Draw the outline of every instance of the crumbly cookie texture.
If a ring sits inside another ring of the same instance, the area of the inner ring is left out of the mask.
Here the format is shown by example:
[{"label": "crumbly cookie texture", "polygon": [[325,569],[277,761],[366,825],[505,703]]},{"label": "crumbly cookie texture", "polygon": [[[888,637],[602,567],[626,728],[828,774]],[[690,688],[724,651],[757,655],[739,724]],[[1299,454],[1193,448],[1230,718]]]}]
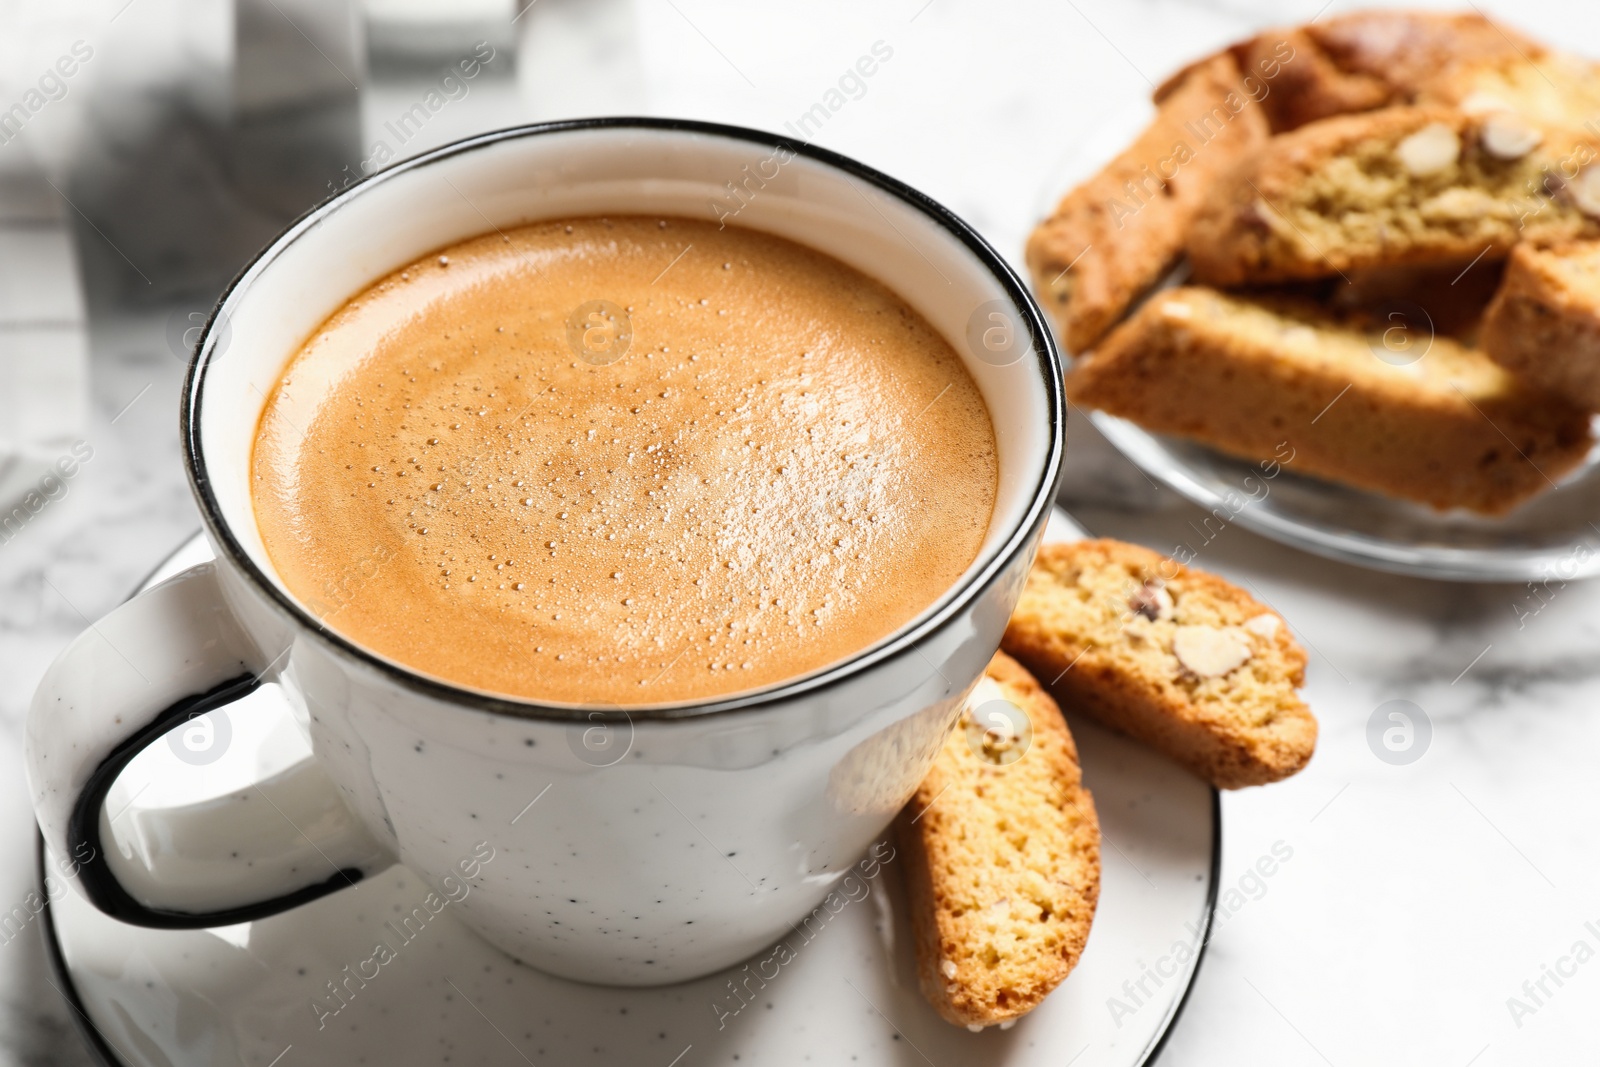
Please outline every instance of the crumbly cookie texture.
[{"label": "crumbly cookie texture", "polygon": [[1489,514],[1504,513],[1545,488],[1582,461],[1592,444],[1588,413],[1565,399],[1532,391],[1482,353],[1443,336],[1430,337],[1414,323],[1401,327],[1382,319],[1370,325],[1335,318],[1312,304],[1229,295],[1198,286],[1158,293],[1067,375],[1066,389],[1073,402],[1132,420],[1155,432],[1185,436],[1253,461],[1271,460],[1300,472],[1443,509],[1459,507]]},{"label": "crumbly cookie texture", "polygon": [[[1273,132],[1284,132],[1327,117],[1430,99],[1454,104],[1451,94],[1487,75],[1467,73],[1521,66],[1529,72],[1555,58],[1541,45],[1476,13],[1457,14],[1417,11],[1368,10],[1339,15],[1302,26],[1265,31],[1228,49],[1246,78],[1271,78],[1271,91],[1261,100]],[[1157,89],[1159,101],[1187,69]]]},{"label": "crumbly cookie texture", "polygon": [[1161,279],[1177,263],[1190,222],[1214,181],[1266,141],[1266,124],[1259,106],[1249,98],[1232,58],[1224,54],[1194,67],[1160,105],[1155,119],[1132,145],[1093,177],[1068,193],[1051,217],[1038,226],[1028,242],[1026,257],[1040,300],[1056,320],[1069,349],[1078,353],[1089,348],[1124,314],[1131,302]]},{"label": "crumbly cookie texture", "polygon": [[1522,244],[1513,251],[1500,289],[1486,313],[1481,330],[1481,344],[1492,359],[1533,386],[1569,399],[1590,411],[1600,411],[1600,242],[1590,240],[1543,248]]},{"label": "crumbly cookie texture", "polygon": [[[1010,1022],[1036,1007],[1075,967],[1088,937],[1100,890],[1099,827],[1091,794],[1083,787],[1075,743],[1054,701],[1027,671],[1003,653],[997,653],[934,765],[898,821],[923,994],[946,1021],[973,1029]],[[987,722],[997,700],[1005,700],[1027,718],[1024,731],[1013,731],[1006,721]]]},{"label": "crumbly cookie texture", "polygon": [[1278,615],[1220,577],[1189,568],[1140,546],[1104,539],[1043,546],[1005,636],[1003,648],[1049,684],[1063,703],[1153,747],[1219,788],[1231,789],[1277,781],[1298,772],[1311,759],[1317,736],[1317,721],[1295,691],[1304,684],[1305,654]]},{"label": "crumbly cookie texture", "polygon": [[1361,268],[1503,257],[1517,241],[1600,237],[1600,141],[1586,132],[1536,128],[1508,129],[1504,113],[1469,114],[1446,107],[1394,108],[1325,120],[1280,136],[1218,185],[1190,228],[1188,250],[1196,282],[1228,286],[1270,283],[1331,276]]}]

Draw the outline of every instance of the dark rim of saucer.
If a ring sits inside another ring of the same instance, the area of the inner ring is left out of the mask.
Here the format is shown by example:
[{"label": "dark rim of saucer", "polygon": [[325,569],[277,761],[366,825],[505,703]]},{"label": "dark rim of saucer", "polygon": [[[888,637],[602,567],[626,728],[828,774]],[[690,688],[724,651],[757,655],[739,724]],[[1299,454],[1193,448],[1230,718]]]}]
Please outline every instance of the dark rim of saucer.
[{"label": "dark rim of saucer", "polygon": [[263,249],[228,285],[208,318],[186,377],[179,420],[185,465],[210,540],[281,613],[346,656],[416,694],[498,715],[580,723],[597,713],[594,706],[541,703],[462,687],[413,671],[365,649],[320,622],[272,581],[245,552],[222,515],[202,448],[200,421],[207,371],[214,357],[218,317],[285,249],[366,188],[500,142],[544,135],[591,131],[677,132],[744,142],[771,151],[785,150],[859,179],[908,204],[958,239],[999,283],[1028,332],[1046,392],[1050,445],[1027,512],[986,565],[967,579],[933,613],[851,658],[788,682],[712,701],[606,706],[608,716],[625,716],[631,721],[672,721],[737,711],[760,710],[851,679],[869,667],[917,648],[963,614],[967,606],[1028,546],[1046,521],[1061,476],[1066,424],[1061,362],[1053,335],[1029,291],[1002,257],[970,226],[940,204],[902,182],[838,153],[752,129],[692,120],[639,117],[613,117],[527,125],[477,135],[434,150],[361,179],[305,213]]}]

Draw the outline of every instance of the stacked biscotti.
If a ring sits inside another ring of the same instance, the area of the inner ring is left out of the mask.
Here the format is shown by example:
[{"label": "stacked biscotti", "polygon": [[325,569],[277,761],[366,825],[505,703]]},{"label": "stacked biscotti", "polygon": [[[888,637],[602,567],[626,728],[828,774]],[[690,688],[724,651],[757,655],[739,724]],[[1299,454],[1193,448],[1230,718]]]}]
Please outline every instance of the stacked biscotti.
[{"label": "stacked biscotti", "polygon": [[[1156,91],[1158,118],[1127,153],[1069,195],[1029,242],[1029,261],[1039,293],[1078,359],[1066,382],[1073,401],[1255,461],[1290,454],[1289,469],[1442,509],[1502,514],[1552,486],[1586,459],[1593,444],[1590,416],[1600,405],[1600,69],[1478,15],[1373,11],[1265,33],[1185,68]],[[1242,94],[1224,132],[1182,164],[1160,169],[1163,199],[1133,204],[1138,187],[1120,181],[1162,136],[1195,139],[1191,112],[1221,91],[1231,70]],[[1191,287],[1151,298],[1177,267],[1187,267]],[[1112,260],[1124,267],[1105,285]]]}]

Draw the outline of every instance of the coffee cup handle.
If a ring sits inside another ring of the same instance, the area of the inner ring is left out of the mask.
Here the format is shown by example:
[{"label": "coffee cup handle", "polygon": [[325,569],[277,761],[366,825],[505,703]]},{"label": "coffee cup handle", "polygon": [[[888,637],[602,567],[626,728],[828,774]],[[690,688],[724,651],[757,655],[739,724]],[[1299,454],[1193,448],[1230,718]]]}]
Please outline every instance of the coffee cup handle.
[{"label": "coffee cup handle", "polygon": [[214,563],[205,563],[142,592],[90,626],[49,667],[31,705],[26,732],[26,766],[34,805],[45,839],[91,903],[111,917],[139,926],[180,929],[222,926],[264,918],[340,889],[396,862],[344,803],[332,779],[311,758],[229,797],[163,811],[146,811],[136,847],[115,842],[105,801],[115,779],[134,757],[174,727],[248,696],[278,665],[247,636],[223,600]]}]

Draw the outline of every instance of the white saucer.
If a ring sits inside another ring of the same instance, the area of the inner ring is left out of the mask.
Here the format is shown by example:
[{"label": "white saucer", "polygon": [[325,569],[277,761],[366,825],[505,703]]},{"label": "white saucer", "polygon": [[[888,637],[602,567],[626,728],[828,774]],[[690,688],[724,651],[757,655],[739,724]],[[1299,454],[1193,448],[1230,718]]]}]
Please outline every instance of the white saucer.
[{"label": "white saucer", "polygon": [[[617,989],[570,983],[517,964],[459,925],[445,908],[366,981],[350,976],[388,934],[384,922],[421,904],[428,887],[401,867],[267,921],[204,931],[161,931],[124,925],[101,914],[67,887],[52,856],[40,854],[53,900],[44,917],[58,984],[72,1002],[85,1038],[109,1067],[300,1067],[304,1065],[427,1064],[509,1067],[588,1064],[687,1067],[714,1064],[799,1065],[1127,1067],[1152,1062],[1180,1011],[1203,952],[1215,901],[1221,826],[1216,792],[1163,759],[1069,714],[1104,832],[1102,894],[1093,930],[1079,968],[1045,1003],[1011,1029],[969,1033],[944,1023],[919,996],[895,861],[884,864],[868,894],[819,926],[788,938],[795,957],[764,984],[750,977],[744,1003],[729,990],[735,971],[658,989]],[[204,768],[201,797],[228,793],[303,756],[305,749],[274,686],[230,708],[231,742],[223,756]],[[107,803],[119,822],[159,806],[195,801],[195,767],[166,745],[155,745],[128,767]],[[150,583],[211,556],[198,535],[151,575]],[[1052,516],[1049,539],[1073,539],[1083,534],[1059,510]],[[330,999],[328,982],[344,982],[345,1001]]]}]

